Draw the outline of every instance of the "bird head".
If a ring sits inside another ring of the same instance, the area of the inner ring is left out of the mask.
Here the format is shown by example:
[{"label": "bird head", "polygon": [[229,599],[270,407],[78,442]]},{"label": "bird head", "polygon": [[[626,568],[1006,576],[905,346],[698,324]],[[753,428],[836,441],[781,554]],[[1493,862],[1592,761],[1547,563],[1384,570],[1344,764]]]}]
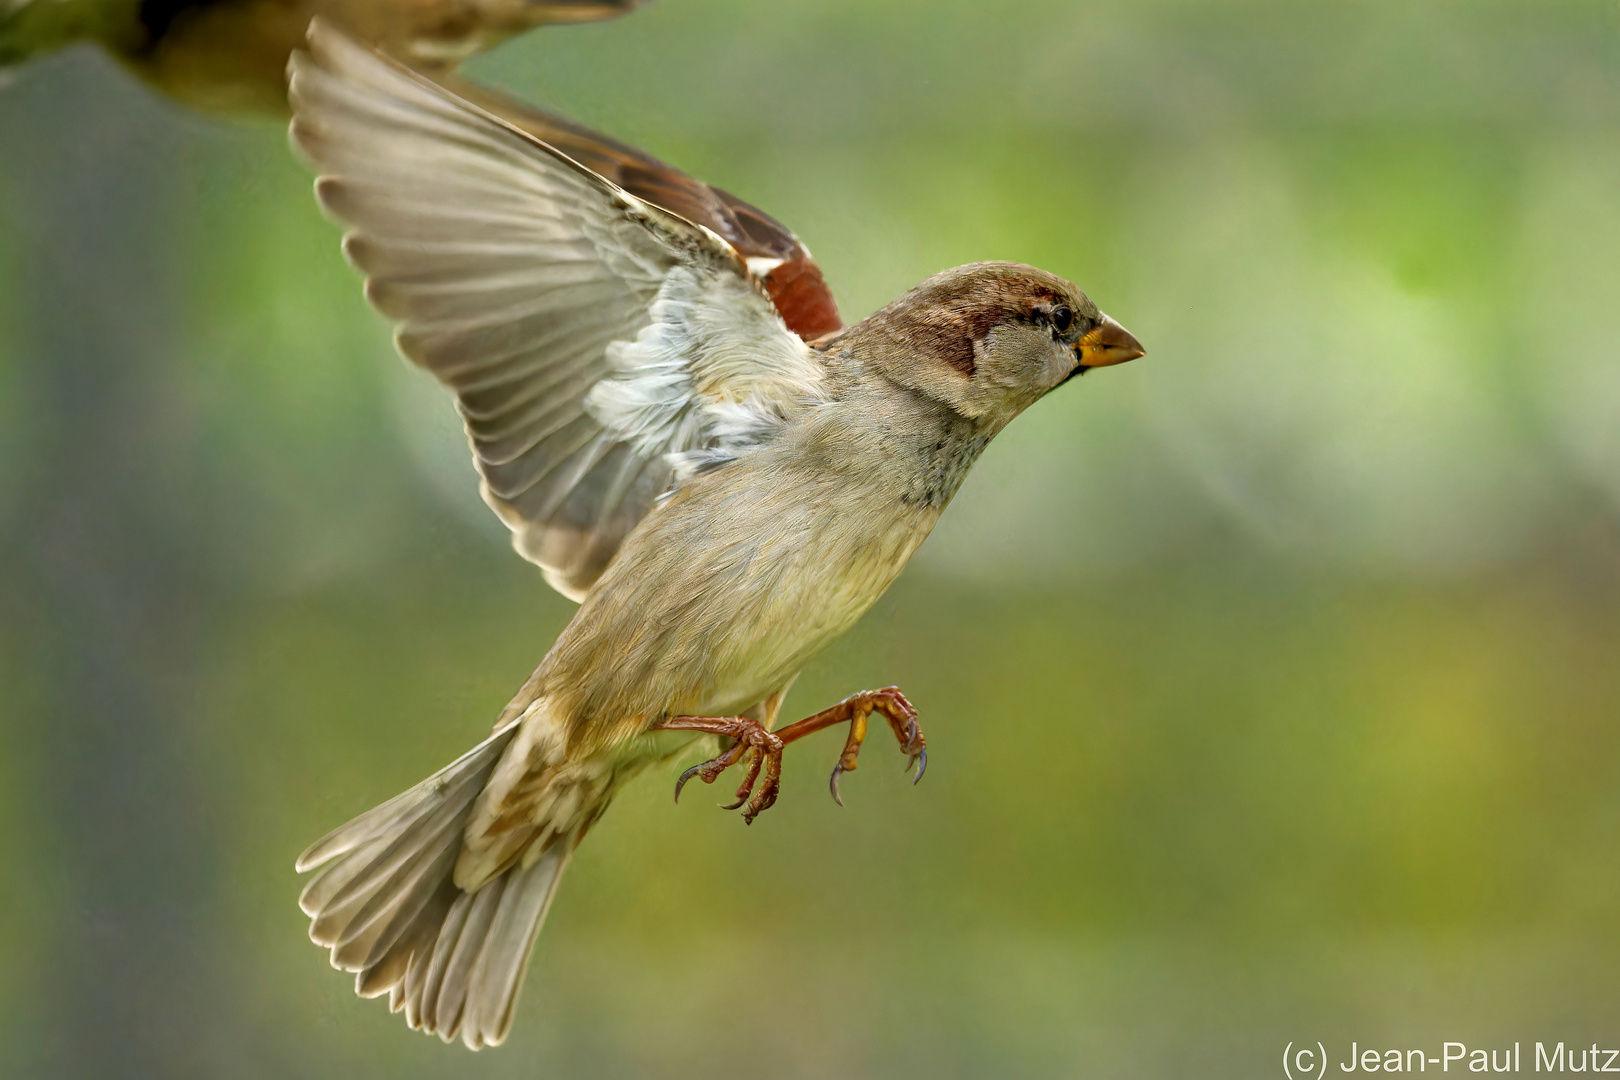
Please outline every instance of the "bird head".
[{"label": "bird head", "polygon": [[1130,361],[1146,352],[1134,336],[1100,310],[1085,293],[1066,280],[1031,266],[1002,262],[968,264],[933,276],[854,328],[841,344],[859,346],[862,357],[894,382],[942,402],[960,414],[997,429],[1050,390],[1089,369]]}]

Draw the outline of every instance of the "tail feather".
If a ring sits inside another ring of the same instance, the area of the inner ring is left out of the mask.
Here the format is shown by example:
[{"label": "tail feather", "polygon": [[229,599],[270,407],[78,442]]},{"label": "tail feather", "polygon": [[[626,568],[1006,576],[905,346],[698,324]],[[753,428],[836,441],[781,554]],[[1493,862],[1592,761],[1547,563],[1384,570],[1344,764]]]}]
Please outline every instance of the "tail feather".
[{"label": "tail feather", "polygon": [[514,722],[501,729],[428,779],[351,820],[315,842],[298,857],[294,868],[302,874],[354,849],[391,837],[393,826],[402,821],[417,817],[425,803],[438,804],[438,798],[451,784],[475,774],[485,782],[501,754],[519,728]]},{"label": "tail feather", "polygon": [[[464,929],[476,894],[459,892],[447,913],[425,965],[420,966],[424,976],[418,986],[407,991],[407,1021],[415,1029],[433,1032],[450,1028],[450,1023],[440,1024],[438,1004],[445,978],[446,968]],[[412,988],[416,981],[408,974],[407,987]],[[419,967],[414,963],[410,966],[413,972]],[[413,998],[416,1003],[414,1013],[411,1007]],[[486,889],[495,887],[498,883],[492,882]]]},{"label": "tail feather", "polygon": [[[475,773],[433,795],[439,805],[424,805],[420,819],[396,824],[397,834],[385,848],[373,855],[369,852],[365,868],[333,894],[326,906],[327,913],[349,908],[369,897],[374,904],[379,897],[378,888],[391,881],[398,882],[403,876],[419,871],[424,864],[456,845],[456,839],[464,826],[468,805],[482,787],[479,776]],[[365,913],[363,909],[355,918],[362,919]]]},{"label": "tail feather", "polygon": [[369,966],[393,943],[450,873],[460,846],[467,812],[452,799],[447,799],[445,805],[426,815],[423,822],[405,829],[389,848],[370,859],[370,865],[342,888],[311,925],[311,938],[333,948],[333,960],[349,968]]},{"label": "tail feather", "polygon": [[381,939],[392,917],[408,907],[413,915],[437,888],[442,875],[425,879],[435,864],[454,859],[461,845],[461,834],[472,798],[476,797],[477,787],[463,784],[445,788],[440,805],[425,800],[419,819],[393,823],[396,835],[383,834],[389,842],[377,849],[366,844],[345,861],[362,864],[356,873],[331,895],[314,916],[309,934],[314,942],[332,948],[334,964],[350,969],[366,966],[363,959],[376,944],[385,948],[393,942]]},{"label": "tail feather", "polygon": [[356,973],[356,992],[367,998],[389,993],[391,1011],[404,1011],[410,1026],[452,1041],[458,1036],[473,1050],[505,1039],[527,963],[577,838],[564,836],[540,853],[505,870],[471,893],[456,888],[452,875],[474,805],[520,726],[512,723],[427,780],[340,827],[310,847],[297,861],[299,871],[321,868],[300,894],[300,906],[311,919],[311,939],[330,949],[333,966]]},{"label": "tail feather", "polygon": [[573,849],[566,840],[547,849],[531,868],[516,868],[505,875],[506,885],[470,981],[467,1010],[463,1018],[463,1038],[477,1038],[489,1046],[503,1041],[510,1027],[518,990],[526,973],[527,963]]},{"label": "tail feather", "polygon": [[[366,869],[369,855],[373,855],[384,846],[386,837],[381,837],[353,853],[350,858],[335,861],[322,867],[305,886],[299,897],[299,905],[305,914],[313,918],[325,909],[335,895],[355,877]],[[300,864],[297,869],[304,871],[309,868]]]},{"label": "tail feather", "polygon": [[[391,1011],[398,1012],[402,1008],[407,979],[412,971],[411,960],[419,953],[430,953],[446,914],[459,891],[451,884],[441,882],[440,887],[417,913],[411,925],[383,955],[356,975],[356,993],[363,998],[376,997],[386,992],[391,994]],[[425,961],[416,965],[417,969],[425,968]]]},{"label": "tail feather", "polygon": [[[460,1027],[467,996],[469,976],[481,951],[506,884],[506,874],[491,882],[470,895],[469,911],[459,935],[448,950],[449,955],[443,970],[442,981],[437,989],[434,1021],[441,1038],[449,1042]],[[468,1046],[474,1046],[472,1039],[473,1032],[468,1030]]]},{"label": "tail feather", "polygon": [[438,841],[441,851],[410,874],[405,874],[381,887],[354,917],[332,949],[333,960],[348,970],[368,970],[386,957],[400,939],[414,924],[416,917],[435,895],[454,865],[456,846]]}]

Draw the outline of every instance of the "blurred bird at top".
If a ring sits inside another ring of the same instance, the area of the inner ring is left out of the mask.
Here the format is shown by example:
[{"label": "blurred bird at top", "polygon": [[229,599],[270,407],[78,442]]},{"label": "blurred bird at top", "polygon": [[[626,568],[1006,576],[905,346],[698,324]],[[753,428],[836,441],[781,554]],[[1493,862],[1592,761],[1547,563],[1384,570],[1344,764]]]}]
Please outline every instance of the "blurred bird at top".
[{"label": "blurred bird at top", "polygon": [[212,111],[282,113],[286,108],[286,67],[290,53],[298,47],[313,16],[322,16],[423,74],[442,80],[466,59],[538,25],[604,20],[632,11],[648,0],[0,0],[0,69],[85,39],[95,41],[158,89],[187,104]]}]

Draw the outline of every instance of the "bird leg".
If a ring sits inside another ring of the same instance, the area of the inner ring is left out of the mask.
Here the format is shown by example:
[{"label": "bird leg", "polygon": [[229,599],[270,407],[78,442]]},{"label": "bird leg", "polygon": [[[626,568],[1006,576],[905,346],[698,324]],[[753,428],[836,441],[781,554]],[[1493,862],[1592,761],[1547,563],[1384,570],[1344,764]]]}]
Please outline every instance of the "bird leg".
[{"label": "bird leg", "polygon": [[[887,720],[908,760],[907,769],[918,767],[913,782],[920,780],[927,766],[926,742],[919,728],[916,710],[896,686],[879,690],[859,692],[834,706],[772,733],[756,720],[745,716],[723,717],[676,716],[657,725],[665,729],[699,731],[733,738],[733,745],[716,757],[686,770],[677,781],[675,795],[677,800],[686,782],[694,776],[712,784],[724,770],[749,756],[748,770],[736,793],[738,800],[725,809],[742,808],[746,823],[774,804],[779,792],[782,753],[786,744],[845,721],[851,725],[848,737],[828,783],[833,799],[842,806],[838,782],[841,774],[857,768],[859,751],[866,735],[868,716],[877,711]],[[763,771],[763,782],[755,789]]]},{"label": "bird leg", "polygon": [[902,753],[907,755],[907,771],[916,766],[913,784],[920,780],[927,767],[926,743],[918,724],[918,713],[897,686],[891,686],[879,690],[859,692],[830,708],[786,727],[775,734],[786,743],[845,721],[850,722],[850,731],[839,760],[829,778],[829,789],[835,801],[842,806],[839,788],[840,774],[856,769],[860,749],[866,734],[867,719],[874,712],[880,713],[888,722],[899,744]]}]

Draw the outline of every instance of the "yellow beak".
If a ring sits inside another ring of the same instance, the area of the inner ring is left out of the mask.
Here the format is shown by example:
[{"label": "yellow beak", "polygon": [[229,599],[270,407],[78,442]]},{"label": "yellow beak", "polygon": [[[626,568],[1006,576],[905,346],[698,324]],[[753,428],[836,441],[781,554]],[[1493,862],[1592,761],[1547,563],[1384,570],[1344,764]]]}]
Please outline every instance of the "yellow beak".
[{"label": "yellow beak", "polygon": [[1145,350],[1136,338],[1121,325],[1104,314],[1102,320],[1097,326],[1080,338],[1076,345],[1081,364],[1087,368],[1113,365],[1129,361],[1145,355]]}]

